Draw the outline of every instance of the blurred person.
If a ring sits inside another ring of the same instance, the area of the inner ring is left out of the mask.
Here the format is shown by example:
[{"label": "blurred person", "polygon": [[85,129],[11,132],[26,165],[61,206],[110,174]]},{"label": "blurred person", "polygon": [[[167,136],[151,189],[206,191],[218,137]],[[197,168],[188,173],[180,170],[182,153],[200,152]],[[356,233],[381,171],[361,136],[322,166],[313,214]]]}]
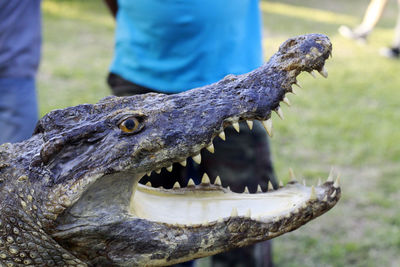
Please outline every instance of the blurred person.
[{"label": "blurred person", "polygon": [[[366,11],[363,19],[361,24],[352,29],[347,26],[343,25],[339,28],[339,33],[343,36],[347,38],[355,40],[361,43],[365,44],[369,35],[373,30],[376,25],[379,21],[387,4],[388,0],[371,0]],[[395,31],[395,33],[393,42],[391,47],[385,47],[380,50],[380,54],[386,57],[391,58],[400,58],[400,11],[399,9]],[[400,0],[397,0],[399,8],[400,9]]]},{"label": "blurred person", "polygon": [[38,118],[38,113],[35,84],[35,76],[39,65],[41,44],[41,21],[40,0],[14,0],[12,1],[0,1],[0,144],[7,142],[18,142],[29,138],[32,134]]},{"label": "blurred person", "polygon": [[[245,74],[263,64],[261,26],[261,14],[258,0],[239,0],[225,1],[203,0],[180,1],[174,0],[165,1],[143,0],[104,0],[116,19],[115,46],[114,56],[107,81],[114,95],[121,96],[140,94],[152,92],[168,94],[174,94],[193,88],[216,82],[229,74]],[[208,173],[212,179],[219,175],[225,187],[229,185],[232,191],[242,192],[247,185],[251,192],[255,192],[259,183],[266,190],[268,180],[278,187],[271,161],[267,135],[260,122],[255,121],[252,132],[246,125],[240,125],[240,135],[231,127],[225,128],[226,142],[218,138],[214,138],[215,154],[202,152],[202,162],[198,166],[189,159],[187,169],[175,164],[171,174],[163,169],[159,175],[153,173],[150,178],[143,178],[140,183],[146,183],[149,179],[154,187],[163,186],[170,189],[180,176],[180,184],[185,185],[190,177],[199,183],[202,172]],[[272,266],[270,241],[216,255],[212,257],[212,266]],[[191,263],[185,263],[178,266],[191,266]]]}]

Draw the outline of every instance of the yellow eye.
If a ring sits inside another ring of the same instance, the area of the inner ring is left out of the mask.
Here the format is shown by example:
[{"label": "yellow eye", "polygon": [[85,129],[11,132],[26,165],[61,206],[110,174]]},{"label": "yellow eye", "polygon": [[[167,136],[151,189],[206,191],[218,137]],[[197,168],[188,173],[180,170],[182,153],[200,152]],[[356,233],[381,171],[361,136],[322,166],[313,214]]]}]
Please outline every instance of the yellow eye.
[{"label": "yellow eye", "polygon": [[119,127],[123,132],[127,133],[131,133],[136,132],[139,128],[140,123],[139,122],[137,118],[133,117],[130,117],[126,119],[119,124]]}]

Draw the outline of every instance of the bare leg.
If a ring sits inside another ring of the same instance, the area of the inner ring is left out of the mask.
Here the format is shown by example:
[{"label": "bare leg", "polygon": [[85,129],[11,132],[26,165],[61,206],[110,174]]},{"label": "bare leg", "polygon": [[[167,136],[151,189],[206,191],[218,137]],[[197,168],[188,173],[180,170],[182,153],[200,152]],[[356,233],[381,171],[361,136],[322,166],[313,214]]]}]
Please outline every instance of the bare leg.
[{"label": "bare leg", "polygon": [[399,9],[398,14],[397,21],[395,29],[395,33],[393,43],[393,47],[399,49],[400,47],[400,0],[398,0],[398,7]]},{"label": "bare leg", "polygon": [[396,24],[394,38],[393,43],[391,47],[385,47],[380,49],[380,54],[385,57],[395,59],[399,59],[400,57],[400,0],[398,0],[398,11],[397,22]]},{"label": "bare leg", "polygon": [[362,22],[359,26],[354,29],[355,33],[368,35],[371,32],[376,25],[380,19],[383,13],[385,7],[387,3],[387,0],[371,0],[369,4],[365,14]]},{"label": "bare leg", "polygon": [[350,27],[342,25],[339,29],[339,33],[343,36],[347,38],[355,40],[361,43],[366,43],[366,40],[371,31],[372,31],[380,19],[383,13],[385,7],[387,3],[387,0],[371,0],[366,11],[363,19],[360,25],[352,29]]}]

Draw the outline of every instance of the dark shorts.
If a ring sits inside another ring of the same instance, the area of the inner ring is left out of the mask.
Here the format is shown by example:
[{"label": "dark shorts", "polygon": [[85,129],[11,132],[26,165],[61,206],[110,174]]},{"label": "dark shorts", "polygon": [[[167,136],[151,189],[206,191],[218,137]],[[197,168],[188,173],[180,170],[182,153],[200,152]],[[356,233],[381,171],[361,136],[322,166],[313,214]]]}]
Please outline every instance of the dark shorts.
[{"label": "dark shorts", "polygon": [[[215,153],[213,154],[205,150],[202,151],[202,161],[200,165],[193,163],[193,161],[188,159],[188,166],[184,168],[178,164],[174,164],[173,172],[168,172],[164,168],[160,174],[153,173],[150,178],[146,177],[141,179],[141,183],[146,183],[149,179],[154,187],[162,186],[166,188],[171,188],[178,178],[181,184],[185,184],[190,177],[198,182],[205,171],[213,181],[218,174],[224,187],[229,185],[232,191],[242,193],[245,186],[248,186],[250,192],[256,192],[258,183],[266,191],[268,181],[271,181],[275,187],[278,187],[271,160],[269,145],[267,135],[265,130],[259,121],[254,121],[253,130],[249,130],[248,126],[244,123],[240,123],[240,133],[237,133],[232,126],[225,128],[226,142],[217,137],[214,141]],[[234,250],[229,252],[216,255],[211,258],[212,266],[272,266],[270,242],[264,242],[256,245]],[[107,81],[111,88],[114,95],[123,96],[148,93],[156,91],[130,82],[115,74],[111,73],[108,77]]]}]

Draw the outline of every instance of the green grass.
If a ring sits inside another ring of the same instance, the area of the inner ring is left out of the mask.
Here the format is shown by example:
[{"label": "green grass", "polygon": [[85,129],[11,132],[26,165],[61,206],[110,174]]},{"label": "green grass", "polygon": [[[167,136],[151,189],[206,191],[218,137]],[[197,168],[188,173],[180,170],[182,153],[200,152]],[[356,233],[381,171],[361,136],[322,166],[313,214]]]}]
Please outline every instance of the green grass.
[{"label": "green grass", "polygon": [[39,90],[40,112],[42,116],[52,109],[85,103],[94,103],[110,93],[105,81],[113,51],[113,37],[114,23],[112,18],[101,1],[43,1],[42,7],[44,17],[43,24],[43,56],[39,74],[38,86]]},{"label": "green grass", "polygon": [[[338,35],[337,28],[342,24],[356,25],[360,20],[368,2],[361,0],[345,1],[283,0],[262,2],[262,6],[265,28],[265,53],[267,58],[276,51],[281,42],[294,35],[315,32],[327,34],[333,43],[333,58],[325,64],[329,72],[329,79],[314,79],[309,75],[301,74],[299,81],[303,88],[297,96],[289,96],[293,106],[289,108],[284,105],[285,121],[274,118],[275,135],[272,141],[273,156],[278,176],[287,182],[287,171],[291,166],[300,178],[306,177],[308,183],[315,183],[319,177],[326,177],[332,165],[341,175],[343,187],[342,199],[333,210],[296,231],[274,239],[274,260],[278,266],[400,266],[400,140],[400,74],[400,62],[382,58],[377,54],[380,47],[390,45],[397,12],[396,3],[390,2],[384,17],[370,37],[368,46],[360,46]],[[43,1],[44,24],[44,40],[43,59],[38,80],[41,115],[51,110],[81,103],[94,103],[109,93],[105,80],[113,49],[113,20],[100,1]]]}]

